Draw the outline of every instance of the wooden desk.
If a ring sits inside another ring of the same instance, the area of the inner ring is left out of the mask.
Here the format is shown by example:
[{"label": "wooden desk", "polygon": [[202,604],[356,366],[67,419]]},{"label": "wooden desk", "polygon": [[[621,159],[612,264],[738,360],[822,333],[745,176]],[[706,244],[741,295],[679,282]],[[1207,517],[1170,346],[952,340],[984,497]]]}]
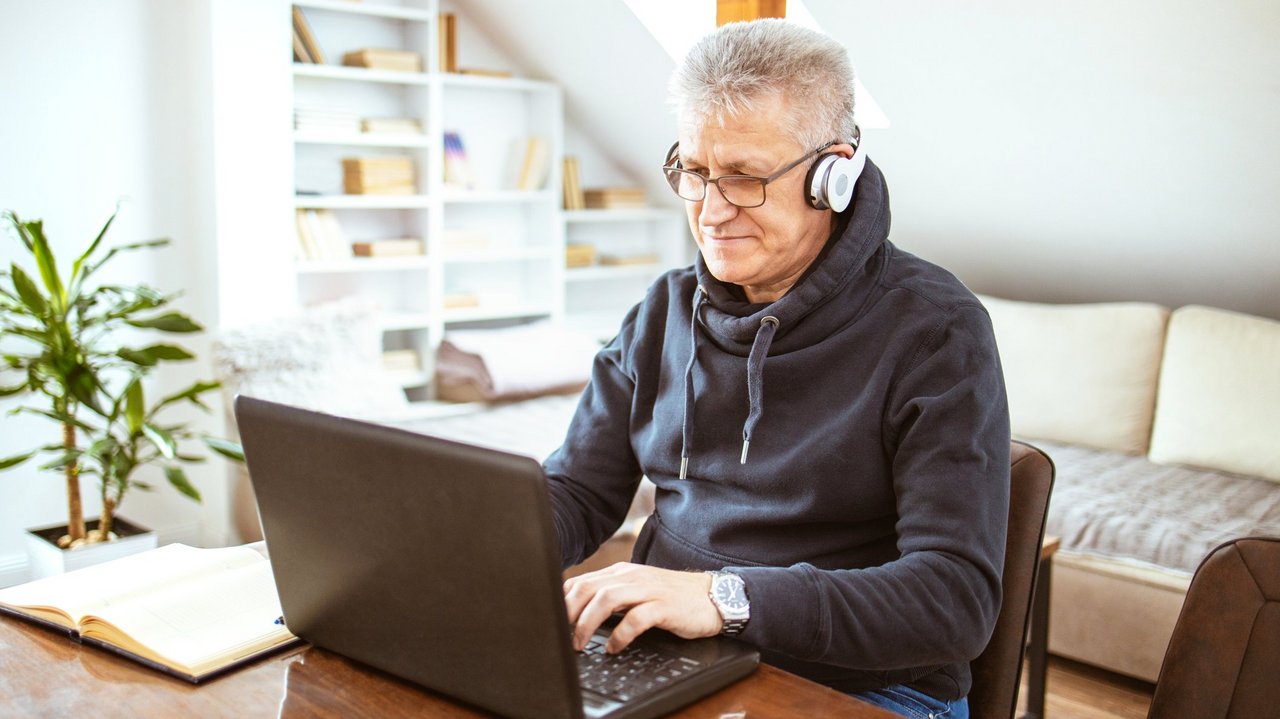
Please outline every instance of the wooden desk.
[{"label": "wooden desk", "polygon": [[[167,718],[178,716],[209,717],[444,717],[463,719],[488,715],[322,649],[305,645],[268,658],[196,687],[104,651],[75,643],[65,636],[6,616],[0,616],[0,714],[18,716],[55,716]],[[840,716],[855,719],[894,719],[894,714],[764,664],[755,674],[673,715],[690,719],[752,718],[757,719]]]}]

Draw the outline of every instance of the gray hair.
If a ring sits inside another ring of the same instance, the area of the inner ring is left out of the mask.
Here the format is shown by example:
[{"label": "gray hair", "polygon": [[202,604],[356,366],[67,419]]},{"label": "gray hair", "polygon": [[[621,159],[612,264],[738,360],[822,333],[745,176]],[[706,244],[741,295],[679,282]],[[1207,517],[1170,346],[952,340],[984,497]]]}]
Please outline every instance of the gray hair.
[{"label": "gray hair", "polygon": [[772,18],[726,24],[701,39],[688,53],[670,82],[670,100],[681,122],[735,117],[753,110],[755,102],[776,94],[786,99],[787,117],[781,130],[807,148],[814,149],[835,140],[846,142],[855,137],[853,70],[845,48],[831,37],[784,20]]}]

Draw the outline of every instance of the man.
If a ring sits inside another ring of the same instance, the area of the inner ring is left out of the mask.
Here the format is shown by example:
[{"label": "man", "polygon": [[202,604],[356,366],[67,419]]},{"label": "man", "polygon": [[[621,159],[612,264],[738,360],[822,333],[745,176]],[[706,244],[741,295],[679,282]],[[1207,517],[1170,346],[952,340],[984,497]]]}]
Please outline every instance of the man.
[{"label": "man", "polygon": [[607,644],[615,652],[655,625],[687,638],[730,633],[761,648],[765,661],[909,715],[967,717],[968,663],[984,649],[998,615],[1008,499],[1009,425],[1002,376],[988,315],[972,294],[950,274],[889,243],[889,206],[883,174],[869,161],[857,175],[851,204],[842,212],[817,208],[841,204],[839,181],[813,191],[810,168],[856,156],[852,71],[844,49],[828,37],[775,19],[723,26],[693,48],[672,82],[680,137],[662,171],[685,204],[700,253],[694,267],[670,271],[653,286],[598,358],[564,445],[545,462],[565,567],[583,560],[619,527],[642,474],[657,484],[656,507],[637,541],[633,561],[566,581],[566,602],[579,647],[612,612],[626,613]]}]

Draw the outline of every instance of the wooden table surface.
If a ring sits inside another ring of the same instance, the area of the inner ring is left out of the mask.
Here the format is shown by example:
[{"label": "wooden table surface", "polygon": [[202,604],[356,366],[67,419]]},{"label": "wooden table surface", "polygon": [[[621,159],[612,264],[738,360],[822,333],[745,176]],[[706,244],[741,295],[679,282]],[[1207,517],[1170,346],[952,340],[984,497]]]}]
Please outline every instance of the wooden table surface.
[{"label": "wooden table surface", "polygon": [[[0,616],[0,717],[92,717],[98,719],[121,717],[232,717],[248,719],[255,717],[485,717],[489,714],[454,703],[441,696],[325,650],[303,644],[197,686],[176,679],[99,649],[78,644],[64,635],[6,616]],[[841,717],[890,719],[896,715],[772,667],[763,664],[754,674],[672,716],[693,719],[759,719],[809,717]]]}]

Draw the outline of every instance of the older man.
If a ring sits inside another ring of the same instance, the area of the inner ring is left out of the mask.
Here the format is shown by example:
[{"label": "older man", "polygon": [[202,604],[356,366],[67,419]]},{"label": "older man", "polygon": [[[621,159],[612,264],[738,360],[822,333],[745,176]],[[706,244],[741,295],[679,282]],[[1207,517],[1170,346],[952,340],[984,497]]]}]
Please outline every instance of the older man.
[{"label": "older man", "polygon": [[628,315],[615,339],[601,351],[564,445],[546,461],[564,565],[579,563],[618,528],[642,474],[657,484],[656,509],[639,536],[632,561],[567,581],[566,602],[579,646],[613,612],[625,613],[608,644],[616,652],[651,626],[689,637],[732,634],[761,648],[765,661],[909,715],[966,717],[970,661],[984,649],[998,615],[1008,499],[1009,426],[1003,381],[989,318],[977,299],[951,274],[889,243],[890,208],[883,174],[857,150],[852,71],[845,50],[831,39],[781,20],[729,24],[703,39],[689,54],[672,82],[679,136],[662,170],[685,206],[700,253],[693,267],[667,272]]}]

